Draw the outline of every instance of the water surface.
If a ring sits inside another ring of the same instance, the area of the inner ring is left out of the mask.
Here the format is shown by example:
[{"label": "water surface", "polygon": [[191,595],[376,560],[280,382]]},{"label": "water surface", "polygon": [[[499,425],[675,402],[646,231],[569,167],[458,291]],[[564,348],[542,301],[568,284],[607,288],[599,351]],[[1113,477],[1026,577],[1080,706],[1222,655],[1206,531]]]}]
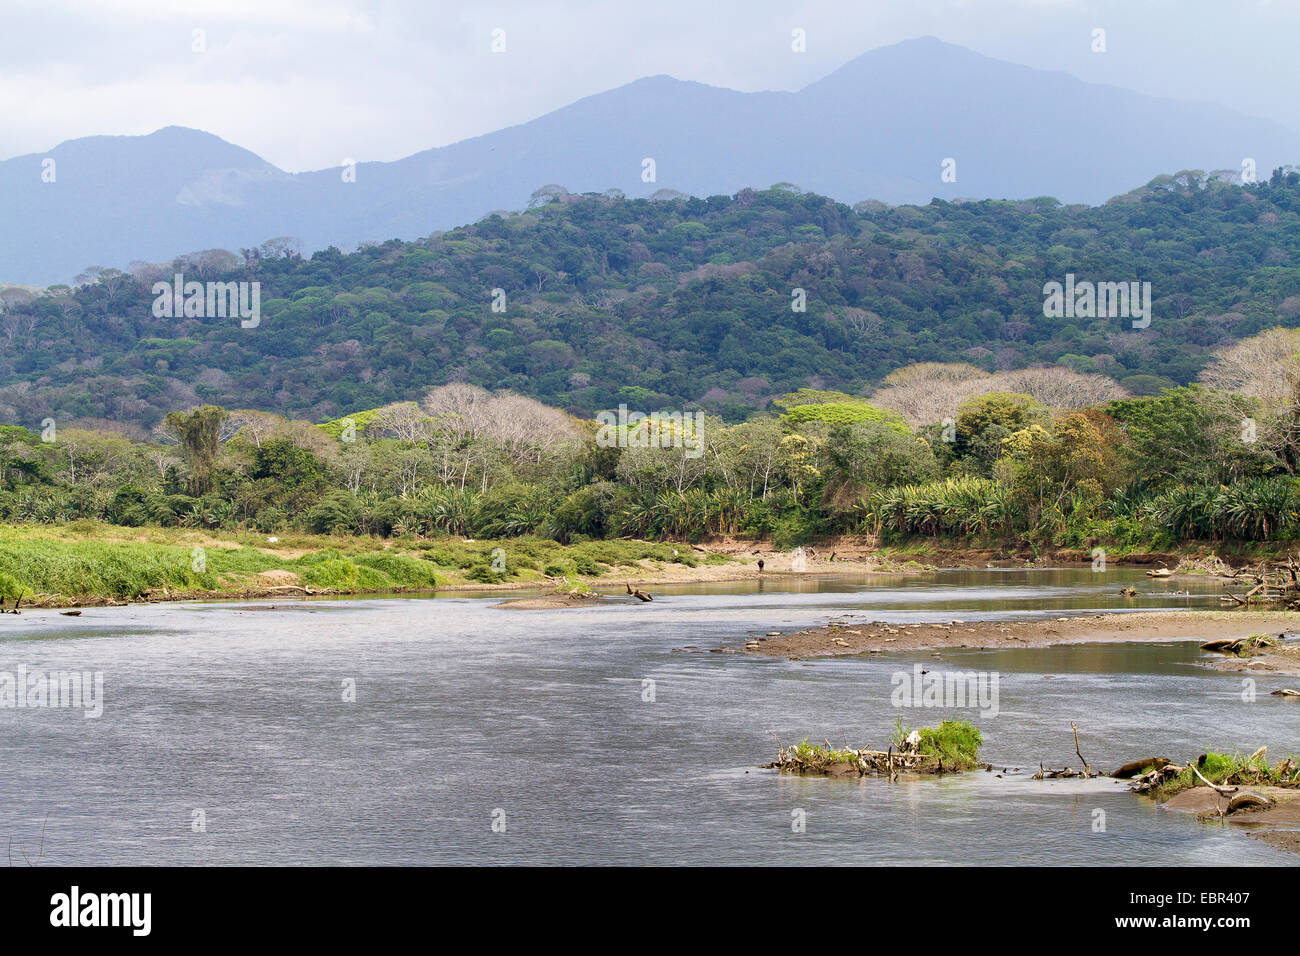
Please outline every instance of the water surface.
[{"label": "water surface", "polygon": [[[815,863],[1292,864],[1297,860],[1231,829],[1160,810],[1112,781],[1030,781],[1030,768],[1076,762],[1070,721],[1080,724],[1085,757],[1104,768],[1154,753],[1182,759],[1208,747],[1248,750],[1267,743],[1272,756],[1300,750],[1300,706],[1267,695],[1285,679],[1260,677],[1255,703],[1242,701],[1241,677],[1205,669],[1195,643],[1175,642],[1013,650],[928,652],[815,661],[759,660],[702,651],[753,634],[808,626],[849,611],[899,621],[1080,614],[1114,609],[1217,607],[1217,585],[1154,582],[1135,572],[980,570],[908,578],[796,579],[656,588],[654,603],[518,613],[494,609],[498,596],[180,604],[88,609],[77,619],[37,610],[0,618],[0,668],[103,671],[105,714],[93,721],[74,710],[0,709],[5,774],[0,789],[0,837],[34,857],[44,819],[46,864]],[[775,754],[773,737],[885,745],[898,717],[917,727],[949,717],[971,718],[985,733],[984,756],[1007,776],[980,772],[913,782],[796,778],[756,769]],[[974,712],[890,707],[891,677],[917,662],[928,668],[998,672],[1000,713],[986,720]],[[1118,593],[1126,582],[1144,592],[1134,601]],[[792,831],[795,810],[807,821],[803,833]],[[199,809],[207,831],[194,832]]]}]

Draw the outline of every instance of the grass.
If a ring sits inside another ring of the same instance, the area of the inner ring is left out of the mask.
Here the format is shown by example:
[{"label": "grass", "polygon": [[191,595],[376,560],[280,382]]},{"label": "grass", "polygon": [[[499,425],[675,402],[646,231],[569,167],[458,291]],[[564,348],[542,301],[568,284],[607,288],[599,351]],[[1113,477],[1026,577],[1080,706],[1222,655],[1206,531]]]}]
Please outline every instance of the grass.
[{"label": "grass", "polygon": [[1278,642],[1273,634],[1254,633],[1242,641],[1236,651],[1237,656],[1249,656],[1262,651],[1263,648],[1276,646]]},{"label": "grass", "polygon": [[[944,720],[938,727],[925,727],[918,731],[920,739],[918,749],[920,753],[939,757],[945,769],[967,770],[979,766],[978,749],[982,742],[982,733],[967,721]],[[895,748],[902,749],[911,730],[903,725],[901,718],[896,726],[896,733],[893,742]]]},{"label": "grass", "polygon": [[[435,539],[350,537],[325,535],[286,535],[273,542],[256,533],[219,533],[177,528],[125,528],[92,521],[80,521],[57,527],[0,526],[0,594],[10,599],[22,595],[25,603],[61,604],[136,599],[166,590],[171,595],[257,593],[274,584],[296,584],[316,590],[350,593],[427,590],[452,584],[545,583],[545,577],[598,578],[625,569],[644,570],[638,561],[688,565],[728,563],[726,555],[701,555],[687,547],[639,541],[587,541],[564,545],[545,539],[522,538],[497,541],[474,541],[451,537]],[[258,576],[271,571],[286,572],[272,580]]]},{"label": "grass", "polygon": [[856,764],[858,756],[855,751],[811,744],[805,739],[790,749],[806,763],[813,767],[820,767],[840,763],[847,763]]},{"label": "grass", "polygon": [[416,558],[392,553],[324,547],[299,555],[285,556],[232,542],[182,543],[92,538],[70,539],[4,528],[0,529],[0,589],[8,596],[20,589],[30,600],[41,594],[51,597],[52,601],[92,598],[119,600],[134,599],[162,590],[182,593],[255,591],[269,584],[257,576],[268,571],[286,571],[293,577],[277,583],[297,583],[313,589],[351,592],[428,589],[437,586],[436,569]]},{"label": "grass", "polygon": [[641,541],[617,540],[586,541],[562,545],[550,539],[518,538],[495,541],[472,541],[451,538],[411,543],[426,560],[449,572],[464,572],[467,579],[486,583],[538,580],[543,577],[574,577],[597,578],[613,574],[621,569],[642,570],[638,562],[646,561],[695,567],[701,564],[727,564],[730,559],[720,554],[702,555],[686,546]]},{"label": "grass", "polygon": [[[1236,753],[1229,755],[1216,752],[1206,752],[1198,761],[1197,768],[1202,776],[1214,784],[1232,786],[1300,786],[1300,762],[1293,756],[1270,767],[1265,756],[1253,757]],[[1151,792],[1158,801],[1164,801],[1185,790],[1204,785],[1189,765],[1179,774],[1162,783]]]},{"label": "grass", "polygon": [[[917,753],[940,757],[940,765],[926,763],[919,772],[940,773],[967,770],[978,766],[978,748],[983,740],[979,731],[966,721],[945,721],[938,727],[923,728],[916,732],[920,740],[917,750],[913,751],[906,742],[912,732],[900,719],[896,725],[896,733],[892,742],[896,759],[902,760]],[[786,749],[784,755],[795,759],[797,763],[782,760],[770,766],[780,766],[783,770],[795,767],[799,772],[828,773],[838,764],[848,764],[863,773],[875,772],[881,774],[894,772],[893,759],[886,766],[884,754],[864,752],[864,756],[852,750],[835,748],[827,741],[825,746],[812,744],[806,739]]]}]

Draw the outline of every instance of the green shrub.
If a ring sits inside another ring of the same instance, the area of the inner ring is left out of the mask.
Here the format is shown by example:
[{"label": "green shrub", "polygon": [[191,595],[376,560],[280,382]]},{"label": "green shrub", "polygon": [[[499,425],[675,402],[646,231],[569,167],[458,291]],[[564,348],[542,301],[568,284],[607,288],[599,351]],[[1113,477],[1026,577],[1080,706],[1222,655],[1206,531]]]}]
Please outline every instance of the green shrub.
[{"label": "green shrub", "polygon": [[490,565],[484,564],[479,564],[474,566],[467,572],[466,577],[471,580],[488,584],[495,584],[500,583],[506,579],[507,575],[503,572],[494,570]]},{"label": "green shrub", "polygon": [[[921,728],[918,732],[920,739],[918,749],[920,753],[939,756],[945,769],[969,769],[978,765],[978,749],[982,742],[981,732],[967,721],[955,721],[945,720],[937,728],[931,727]],[[897,724],[894,745],[901,748],[910,732],[900,719]]]}]

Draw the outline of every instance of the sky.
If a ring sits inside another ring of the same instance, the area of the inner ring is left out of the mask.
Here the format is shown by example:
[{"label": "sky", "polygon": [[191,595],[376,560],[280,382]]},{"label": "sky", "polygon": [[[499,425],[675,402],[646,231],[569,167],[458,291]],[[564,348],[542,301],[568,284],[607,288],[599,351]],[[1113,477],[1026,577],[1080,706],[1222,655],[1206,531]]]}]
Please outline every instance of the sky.
[{"label": "sky", "polygon": [[[0,159],[44,151],[67,139],[100,134],[144,134],[170,124],[202,129],[249,149],[288,172],[336,166],[345,160],[391,160],[532,119],[581,98],[651,75],[662,74],[740,90],[797,90],[873,48],[928,34],[994,57],[1160,96],[1213,102],[1298,127],[1300,0],[790,0],[650,0],[614,4],[597,0],[450,1],[406,0],[0,0]],[[803,31],[805,50],[793,50],[795,30]],[[1104,30],[1104,51],[1096,51],[1098,30]]]}]

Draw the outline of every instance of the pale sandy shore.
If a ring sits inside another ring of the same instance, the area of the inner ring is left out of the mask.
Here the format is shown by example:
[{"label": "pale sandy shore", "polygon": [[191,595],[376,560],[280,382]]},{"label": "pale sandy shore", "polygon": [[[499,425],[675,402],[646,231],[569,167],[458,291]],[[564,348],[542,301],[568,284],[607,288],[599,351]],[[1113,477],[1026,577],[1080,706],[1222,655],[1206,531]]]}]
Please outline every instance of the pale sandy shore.
[{"label": "pale sandy shore", "polygon": [[[965,621],[958,619],[929,624],[903,624],[872,621],[864,614],[843,614],[827,625],[724,648],[756,655],[797,658],[960,647],[975,648],[1038,647],[1067,644],[1131,641],[1205,640],[1300,631],[1300,612],[1225,611],[1145,612],[1118,613],[1021,621]],[[1252,658],[1224,658],[1235,667],[1300,673],[1300,659],[1267,654]]]}]

